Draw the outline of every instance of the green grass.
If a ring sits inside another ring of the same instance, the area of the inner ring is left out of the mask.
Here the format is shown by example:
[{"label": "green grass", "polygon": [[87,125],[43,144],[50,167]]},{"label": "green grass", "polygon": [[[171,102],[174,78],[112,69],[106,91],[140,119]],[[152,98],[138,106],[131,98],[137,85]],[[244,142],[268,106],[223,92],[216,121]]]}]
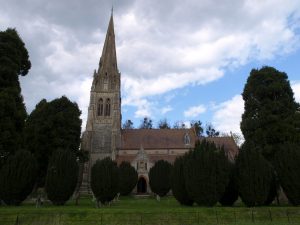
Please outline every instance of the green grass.
[{"label": "green grass", "polygon": [[248,208],[239,204],[235,207],[223,207],[219,206],[213,207],[196,207],[198,206],[188,207],[182,206],[172,197],[163,198],[158,203],[154,198],[142,199],[137,199],[133,197],[122,197],[119,201],[114,203],[110,206],[105,206],[101,208],[97,209],[94,202],[89,198],[82,198],[77,207],[73,201],[69,201],[65,206],[58,207],[46,202],[41,208],[36,208],[33,202],[28,201],[17,207],[0,206],[0,225],[11,225],[16,224],[17,217],[20,225],[84,225],[114,225],[118,224],[123,225],[136,225],[141,224],[145,225],[160,224],[183,225],[196,224],[206,225],[219,224],[256,225],[254,224],[275,225],[300,224],[300,208],[288,206],[279,206]]}]

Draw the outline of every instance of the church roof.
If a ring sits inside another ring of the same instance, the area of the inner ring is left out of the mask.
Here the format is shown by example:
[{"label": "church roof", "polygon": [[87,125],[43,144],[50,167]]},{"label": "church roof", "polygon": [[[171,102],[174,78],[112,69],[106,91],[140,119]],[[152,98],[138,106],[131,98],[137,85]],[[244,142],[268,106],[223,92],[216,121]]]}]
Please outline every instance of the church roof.
[{"label": "church roof", "polygon": [[[120,150],[123,150],[132,149],[130,150],[139,149],[142,145],[145,150],[150,149],[186,149],[193,148],[196,138],[195,134],[193,129],[123,129],[121,132],[121,146]],[[190,144],[186,144],[184,139],[187,133],[190,139]]]}]

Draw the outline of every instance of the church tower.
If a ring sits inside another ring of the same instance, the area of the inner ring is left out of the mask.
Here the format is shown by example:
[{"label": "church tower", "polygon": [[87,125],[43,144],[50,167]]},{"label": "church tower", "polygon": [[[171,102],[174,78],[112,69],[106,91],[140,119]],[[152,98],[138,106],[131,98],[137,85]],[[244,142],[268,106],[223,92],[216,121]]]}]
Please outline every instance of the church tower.
[{"label": "church tower", "polygon": [[98,159],[102,159],[106,157],[110,157],[114,160],[116,155],[116,151],[120,147],[121,137],[121,103],[120,86],[121,88],[120,74],[118,70],[116,52],[115,38],[114,29],[113,14],[111,14],[104,45],[101,57],[99,63],[99,69],[94,71],[92,87],[90,93],[90,99],[88,111],[88,117],[85,131],[82,138],[82,147],[84,150],[89,152],[90,157],[89,162],[85,165],[83,173],[82,188],[87,190],[89,193],[90,175],[91,167]]}]

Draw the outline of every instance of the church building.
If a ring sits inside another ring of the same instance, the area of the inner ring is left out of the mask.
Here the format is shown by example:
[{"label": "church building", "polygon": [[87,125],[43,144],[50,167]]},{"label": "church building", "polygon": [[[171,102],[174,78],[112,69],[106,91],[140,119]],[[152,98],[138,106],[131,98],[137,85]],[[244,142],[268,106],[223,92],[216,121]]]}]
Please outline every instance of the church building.
[{"label": "church building", "polygon": [[[90,184],[90,173],[92,165],[99,159],[110,157],[119,164],[123,161],[128,161],[138,171],[138,182],[136,187],[133,192],[139,194],[143,194],[152,193],[149,185],[148,172],[155,162],[162,159],[170,162],[174,162],[175,158],[194,148],[195,142],[199,139],[196,135],[194,128],[186,129],[122,129],[121,126],[121,74],[118,69],[117,60],[114,28],[113,15],[111,15],[101,57],[99,63],[98,70],[94,71],[92,84],[90,94],[90,100],[88,110],[88,117],[86,127],[82,137],[82,145],[83,149],[89,152],[90,158],[88,162],[84,165],[83,178],[81,187],[81,191],[87,193],[91,193]],[[238,152],[238,148],[232,137],[212,137],[210,138],[205,138],[219,146],[224,146],[225,152],[229,160],[233,161]]]}]

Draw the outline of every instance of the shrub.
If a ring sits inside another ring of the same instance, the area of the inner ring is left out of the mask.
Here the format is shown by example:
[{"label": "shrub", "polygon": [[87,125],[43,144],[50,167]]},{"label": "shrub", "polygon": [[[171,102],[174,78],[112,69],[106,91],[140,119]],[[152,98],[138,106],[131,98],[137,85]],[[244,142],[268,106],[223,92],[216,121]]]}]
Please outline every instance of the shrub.
[{"label": "shrub", "polygon": [[170,190],[171,184],[170,186],[170,181],[171,165],[169,162],[162,160],[160,160],[155,163],[155,165],[150,169],[149,174],[149,184],[151,188],[152,191],[161,197],[165,196]]},{"label": "shrub", "polygon": [[134,187],[136,186],[138,178],[138,175],[134,167],[131,166],[129,162],[122,162],[119,167],[119,182],[120,194],[122,195],[126,195],[130,194]]},{"label": "shrub", "polygon": [[220,202],[222,206],[232,206],[238,198],[238,191],[236,181],[235,165],[234,164],[230,164],[231,169],[229,182],[227,186],[223,195],[219,201]]},{"label": "shrub", "polygon": [[77,183],[78,177],[78,165],[76,161],[76,157],[74,153],[68,150],[58,149],[60,150],[55,151],[50,159],[47,172],[45,189],[49,200],[55,205],[64,205],[66,201],[68,201],[74,192]]},{"label": "shrub", "polygon": [[91,173],[91,188],[96,198],[98,203],[100,202],[103,204],[109,202],[114,199],[114,198],[117,194],[119,190],[119,171],[116,163],[112,161],[109,157],[108,157],[101,160],[97,160],[95,164],[92,166]]},{"label": "shrub", "polygon": [[26,151],[20,150],[15,155],[10,157],[7,161],[5,165],[1,168],[0,175],[1,173],[0,180],[0,198],[8,205],[18,205],[25,200],[27,196],[31,193],[35,183],[37,172],[37,165],[36,161],[34,157],[30,152]]}]

